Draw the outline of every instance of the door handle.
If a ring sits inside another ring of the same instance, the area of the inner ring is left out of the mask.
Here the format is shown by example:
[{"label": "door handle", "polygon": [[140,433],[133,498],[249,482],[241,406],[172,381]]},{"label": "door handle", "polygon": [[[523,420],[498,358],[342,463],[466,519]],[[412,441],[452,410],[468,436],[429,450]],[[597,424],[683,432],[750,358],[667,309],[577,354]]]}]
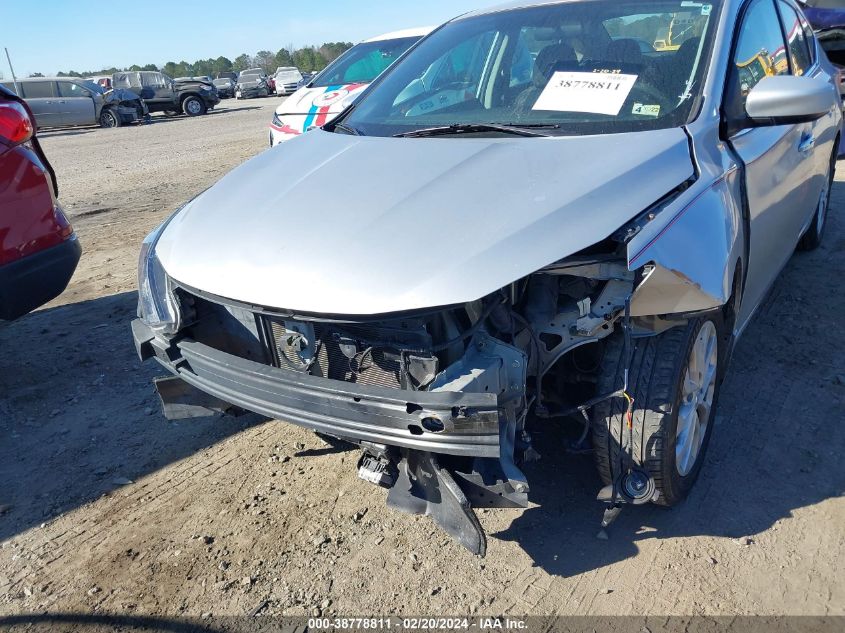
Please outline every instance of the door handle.
[{"label": "door handle", "polygon": [[797,150],[802,153],[806,154],[813,150],[816,140],[814,135],[810,134],[803,134]]}]

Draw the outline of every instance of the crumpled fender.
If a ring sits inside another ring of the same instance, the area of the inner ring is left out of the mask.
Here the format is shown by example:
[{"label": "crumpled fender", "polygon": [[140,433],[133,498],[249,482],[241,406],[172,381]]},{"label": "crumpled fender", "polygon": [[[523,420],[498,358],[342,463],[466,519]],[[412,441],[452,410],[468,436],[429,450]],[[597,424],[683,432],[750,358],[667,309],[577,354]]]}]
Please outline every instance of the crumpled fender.
[{"label": "crumpled fender", "polygon": [[735,270],[744,250],[744,231],[742,210],[736,201],[741,200],[737,170],[733,169],[711,182],[698,181],[662,211],[628,242],[628,268],[633,271],[646,266],[643,279],[631,297],[631,316],[644,316],[695,312],[721,307],[729,301],[732,293]]},{"label": "crumpled fender", "polygon": [[136,102],[141,100],[138,94],[130,90],[121,88],[118,88],[107,91],[104,95],[104,103]]}]

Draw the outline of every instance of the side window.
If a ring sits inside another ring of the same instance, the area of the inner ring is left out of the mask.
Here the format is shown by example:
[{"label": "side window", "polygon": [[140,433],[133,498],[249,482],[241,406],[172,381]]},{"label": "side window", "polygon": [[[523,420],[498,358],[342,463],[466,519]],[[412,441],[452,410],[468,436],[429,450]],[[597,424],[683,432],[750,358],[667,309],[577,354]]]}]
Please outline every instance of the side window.
[{"label": "side window", "polygon": [[817,41],[812,27],[803,15],[800,15],[799,18],[801,22],[805,37],[810,51],[811,61],[813,63],[817,62],[816,55],[816,45]]},{"label": "side window", "polygon": [[30,99],[37,98],[50,98],[54,97],[53,82],[49,81],[35,81],[20,83],[24,98]]},{"label": "side window", "polygon": [[779,18],[773,0],[753,0],[746,12],[739,30],[724,106],[729,119],[736,120],[746,117],[745,104],[748,94],[764,77],[789,74],[789,64]]},{"label": "side window", "polygon": [[465,89],[472,89],[476,87],[481,79],[481,74],[495,36],[494,32],[483,32],[463,42],[448,52],[435,63],[439,67],[432,81],[431,90],[435,91],[451,86],[459,86]]},{"label": "side window", "polygon": [[534,59],[536,58],[537,50],[532,53],[526,40],[526,29],[523,27],[517,39],[513,57],[510,67],[510,72],[509,87],[511,88],[528,84],[532,79],[534,64]]},{"label": "side window", "polygon": [[342,83],[355,83],[359,82],[366,83],[378,75],[391,64],[394,59],[380,50],[374,50],[348,67],[342,78]]},{"label": "side window", "polygon": [[787,44],[793,68],[793,74],[798,75],[803,75],[813,63],[808,42],[807,41],[803,26],[795,10],[789,5],[779,0],[779,7],[783,21],[784,31],[787,37]]},{"label": "side window", "polygon": [[165,82],[163,77],[160,73],[151,72],[147,73],[141,73],[141,83],[142,87],[161,88],[165,87]]},{"label": "side window", "polygon": [[140,83],[138,81],[136,73],[115,73],[113,81],[113,87],[127,89],[140,87]]},{"label": "side window", "polygon": [[74,83],[70,82],[61,81],[57,82],[58,92],[58,96],[63,97],[81,97],[86,96],[82,87]]}]

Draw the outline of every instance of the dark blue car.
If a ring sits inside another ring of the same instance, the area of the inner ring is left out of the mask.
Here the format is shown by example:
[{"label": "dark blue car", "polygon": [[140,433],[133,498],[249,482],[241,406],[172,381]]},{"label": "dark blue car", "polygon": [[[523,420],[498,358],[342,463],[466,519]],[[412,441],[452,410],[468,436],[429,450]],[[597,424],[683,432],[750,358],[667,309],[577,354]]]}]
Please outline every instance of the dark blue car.
[{"label": "dark blue car", "polygon": [[827,53],[832,62],[841,67],[845,67],[845,0],[802,0],[806,16],[816,33],[820,43]]},{"label": "dark blue car", "polygon": [[803,0],[805,14],[815,30],[820,30],[836,28],[845,28],[845,0]]}]

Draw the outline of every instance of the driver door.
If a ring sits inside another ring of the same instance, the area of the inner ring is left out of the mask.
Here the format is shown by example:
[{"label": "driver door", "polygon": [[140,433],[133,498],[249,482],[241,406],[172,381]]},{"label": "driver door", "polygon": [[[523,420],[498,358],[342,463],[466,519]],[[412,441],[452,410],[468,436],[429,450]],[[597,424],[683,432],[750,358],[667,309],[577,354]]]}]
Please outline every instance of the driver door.
[{"label": "driver door", "polygon": [[[744,323],[762,299],[795,249],[802,217],[808,204],[808,185],[812,171],[812,150],[808,154],[807,147],[812,134],[812,123],[742,129],[731,136],[730,143],[745,165],[745,178],[750,220],[747,273],[738,322]],[[791,70],[779,17],[774,0],[752,0],[738,29],[738,35],[732,56],[726,100],[723,106],[727,122],[745,120],[745,102],[749,91],[767,76],[790,74]]]},{"label": "driver door", "polygon": [[92,94],[86,89],[70,81],[57,81],[59,112],[63,125],[92,125],[96,123],[96,111]]}]

